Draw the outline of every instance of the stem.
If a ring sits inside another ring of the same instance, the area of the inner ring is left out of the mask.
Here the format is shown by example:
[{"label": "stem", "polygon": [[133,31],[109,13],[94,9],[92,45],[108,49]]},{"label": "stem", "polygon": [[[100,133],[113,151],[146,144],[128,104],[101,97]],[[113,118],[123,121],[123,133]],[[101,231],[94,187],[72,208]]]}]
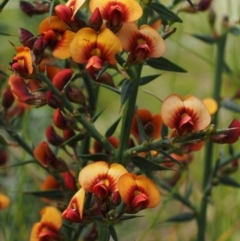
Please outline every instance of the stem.
[{"label": "stem", "polygon": [[[202,184],[203,190],[205,190],[209,187],[208,191],[205,191],[201,202],[200,212],[198,213],[197,218],[198,232],[197,241],[205,241],[206,219],[208,200],[208,198],[211,194],[211,186],[209,183],[212,169],[213,157],[213,150],[214,146],[213,142],[209,141],[207,142],[206,148],[204,165],[203,182]],[[220,102],[220,98],[222,82],[222,76],[224,68],[224,54],[226,45],[227,35],[225,32],[218,40],[216,43],[217,45],[216,68],[215,73],[215,77],[213,89],[214,89],[213,97],[219,104]],[[218,119],[218,111],[217,111],[212,120],[213,124],[217,125]]]},{"label": "stem", "polygon": [[134,89],[132,94],[127,101],[126,105],[124,107],[123,113],[123,117],[121,129],[120,138],[121,141],[119,146],[117,160],[118,163],[122,163],[124,165],[126,162],[124,156],[125,152],[128,148],[129,139],[131,127],[132,119],[134,115],[135,111],[135,105],[137,97],[138,92],[139,82],[141,76],[142,64],[140,64],[136,66],[137,70],[137,76],[135,80],[133,80],[134,82]]}]

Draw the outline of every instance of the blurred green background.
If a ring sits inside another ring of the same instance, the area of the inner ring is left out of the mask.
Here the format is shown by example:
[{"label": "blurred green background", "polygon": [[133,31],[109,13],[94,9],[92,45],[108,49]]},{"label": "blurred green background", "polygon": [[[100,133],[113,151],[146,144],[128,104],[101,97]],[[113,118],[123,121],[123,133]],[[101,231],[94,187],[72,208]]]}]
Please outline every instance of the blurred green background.
[{"label": "blurred green background", "polygon": [[[213,82],[215,70],[215,46],[204,43],[190,35],[193,34],[201,34],[212,35],[211,29],[208,23],[208,12],[193,14],[180,13],[183,23],[174,25],[177,29],[176,33],[166,40],[167,50],[164,57],[177,64],[188,71],[188,73],[173,73],[154,70],[146,67],[143,71],[143,75],[162,73],[161,77],[140,89],[137,104],[139,108],[146,108],[155,113],[160,113],[161,102],[144,91],[150,92],[162,100],[170,94],[176,92],[182,96],[192,94],[202,99],[211,96],[213,91]],[[5,192],[12,198],[12,204],[9,209],[0,212],[0,241],[28,240],[32,225],[39,220],[39,211],[45,204],[37,198],[21,193],[27,191],[38,190],[38,186],[45,175],[34,166],[30,165],[9,170],[0,170],[0,192]],[[188,209],[172,198],[162,189],[162,202],[158,208],[141,212],[145,217],[128,221],[117,225],[117,230],[120,240],[173,241],[188,241],[195,240],[196,232],[195,221],[177,224],[162,222],[167,218]],[[219,186],[213,189],[212,203],[208,209],[207,241],[235,241],[240,240],[240,189],[223,186]],[[10,0],[6,6],[0,14],[0,65],[9,73],[9,63],[15,52],[9,41],[19,46],[18,35],[18,27],[25,28],[37,36],[37,28],[44,15],[29,17],[20,11],[18,0]],[[226,53],[226,61],[233,73],[223,75],[222,98],[228,98],[234,95],[240,85],[240,62],[239,58],[240,48],[240,37],[229,34]],[[25,114],[22,124],[23,135],[26,141],[35,145],[45,138],[44,133],[45,128],[51,123],[52,111],[47,106],[40,109],[34,109]],[[101,133],[105,132],[109,124],[114,122],[119,115],[120,107],[120,101],[119,96],[101,87],[98,109],[106,108],[103,114],[95,124]],[[204,148],[199,152],[194,154],[194,160],[185,176],[180,182],[177,188],[184,191],[188,182],[193,182],[192,202],[199,203],[201,196],[201,181],[202,177]],[[221,108],[220,113],[219,128],[227,127],[234,117],[239,119],[239,114]],[[29,159],[28,155],[21,152],[16,148],[11,148],[10,164]],[[214,152],[216,156],[227,147],[223,145],[218,145]],[[236,180],[240,182],[239,170],[234,176]],[[234,146],[236,150],[240,147],[237,142]],[[162,1],[167,3],[170,1]]]}]

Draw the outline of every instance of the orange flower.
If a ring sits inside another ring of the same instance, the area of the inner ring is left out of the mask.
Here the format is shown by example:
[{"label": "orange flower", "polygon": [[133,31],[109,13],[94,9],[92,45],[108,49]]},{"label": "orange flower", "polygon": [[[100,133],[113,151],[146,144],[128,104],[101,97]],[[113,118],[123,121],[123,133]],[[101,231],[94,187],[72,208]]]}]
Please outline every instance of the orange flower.
[{"label": "orange flower", "polygon": [[86,69],[93,68],[99,70],[101,69],[105,61],[112,65],[116,64],[115,55],[122,50],[121,43],[117,36],[112,33],[109,29],[105,28],[102,29],[98,32],[90,28],[83,28],[77,32],[74,38],[71,43],[70,48],[70,52],[71,56],[75,62],[82,64],[87,63]]},{"label": "orange flower", "polygon": [[68,30],[67,31],[67,27],[61,20],[58,16],[51,16],[50,18],[48,17],[43,20],[40,24],[39,28],[39,32],[43,37],[44,42],[46,42],[47,46],[51,48],[52,50],[53,56],[60,59],[65,59],[69,57],[70,57],[69,48],[70,42],[71,42],[73,38],[75,33]]},{"label": "orange flower", "polygon": [[135,23],[130,23],[128,24],[124,24],[120,31],[119,31],[118,35],[122,44],[123,48],[129,52],[128,61],[126,62],[135,64],[143,61],[147,59],[148,58],[156,58],[161,57],[164,53],[166,49],[166,46],[164,41],[157,31],[151,27],[147,25],[142,25],[139,30],[137,26]]},{"label": "orange flower", "polygon": [[160,136],[160,132],[162,125],[162,119],[160,115],[158,115],[160,114],[152,115],[150,111],[146,109],[138,109],[135,114],[132,121],[131,132],[137,139],[140,139],[139,129],[138,128],[138,124],[137,117],[141,121],[145,131],[146,135],[155,139],[159,137]]},{"label": "orange flower", "polygon": [[163,102],[161,110],[161,114],[163,122],[165,125],[173,129],[174,127],[176,130],[178,135],[182,136],[187,134],[193,131],[200,131],[205,129],[210,124],[211,120],[210,114],[209,114],[208,110],[201,100],[194,96],[190,95],[187,96],[182,99],[180,95],[176,94],[172,94],[166,98]]},{"label": "orange flower", "polygon": [[33,73],[33,69],[31,52],[29,48],[28,47],[20,46],[19,47],[15,47],[15,49],[17,53],[13,58],[13,60],[11,64],[11,68],[16,72],[23,77],[27,77]]},{"label": "orange flower", "polygon": [[141,17],[142,13],[142,9],[138,2],[135,0],[120,0],[122,1],[116,0],[113,1],[109,0],[102,0],[100,3],[99,0],[91,0],[89,4],[90,11],[93,12],[98,7],[101,13],[103,18],[108,22],[106,24],[108,28],[110,28],[113,32],[117,33],[122,26],[122,23],[126,23],[133,22],[137,20]]},{"label": "orange flower", "polygon": [[153,182],[148,178],[142,175],[138,176],[132,173],[126,173],[120,177],[117,184],[118,185],[118,189],[123,202],[127,204],[127,208],[126,212],[129,213],[134,213],[146,208],[152,208],[157,206],[160,201],[160,194],[157,188]]},{"label": "orange flower", "polygon": [[83,168],[79,174],[79,180],[80,184],[83,188],[89,192],[94,193],[94,194],[99,201],[103,201],[104,200],[108,197],[114,192],[118,190],[117,184],[119,177],[125,173],[127,173],[127,171],[122,165],[115,163],[114,163],[110,165],[107,163],[103,161],[99,161],[90,164]]},{"label": "orange flower", "polygon": [[54,240],[60,240],[61,238],[59,232],[60,229],[62,225],[62,220],[60,211],[54,207],[48,206],[43,209],[42,209],[40,213],[42,217],[40,222],[36,223],[33,225],[30,237],[30,241],[35,241]]},{"label": "orange flower", "polygon": [[10,203],[10,199],[5,195],[1,193],[0,194],[0,210],[3,210],[9,207]]},{"label": "orange flower", "polygon": [[80,223],[83,217],[83,212],[85,197],[85,189],[83,188],[81,188],[72,198],[68,206],[62,214],[62,217],[71,221],[71,222]]}]

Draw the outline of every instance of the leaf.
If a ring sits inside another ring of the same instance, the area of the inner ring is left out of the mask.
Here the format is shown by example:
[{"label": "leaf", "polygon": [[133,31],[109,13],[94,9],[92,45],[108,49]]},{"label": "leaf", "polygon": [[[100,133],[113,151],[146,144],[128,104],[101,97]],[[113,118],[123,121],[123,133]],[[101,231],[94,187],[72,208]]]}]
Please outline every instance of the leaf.
[{"label": "leaf", "polygon": [[230,27],[228,30],[231,34],[235,35],[239,35],[240,33],[240,28],[236,26],[232,26],[234,27]]},{"label": "leaf", "polygon": [[94,123],[100,116],[106,108],[104,108],[104,109],[95,114],[92,118],[92,122]]},{"label": "leaf", "polygon": [[184,69],[175,64],[168,60],[162,57],[158,58],[149,58],[146,62],[147,64],[153,68],[161,70],[171,71],[174,72],[179,72],[184,73],[188,72]]},{"label": "leaf", "polygon": [[240,113],[240,106],[234,102],[234,101],[230,99],[225,99],[227,100],[223,100],[221,103],[221,106],[227,109],[237,113]]},{"label": "leaf", "polygon": [[159,74],[155,74],[157,75],[152,75],[144,77],[141,78],[139,82],[139,85],[144,85],[149,83],[154,80],[158,77],[162,75]]},{"label": "leaf", "polygon": [[194,213],[184,212],[186,213],[181,213],[177,215],[171,217],[165,220],[165,222],[185,222],[190,221],[194,219],[195,219],[195,215]]},{"label": "leaf", "polygon": [[214,44],[216,41],[214,37],[215,36],[210,35],[206,35],[192,34],[192,36],[200,40],[205,43],[210,44]]},{"label": "leaf", "polygon": [[134,89],[134,83],[130,80],[125,80],[123,83],[121,90],[121,105],[123,106],[124,104],[127,100],[132,94]]},{"label": "leaf", "polygon": [[64,198],[67,194],[72,195],[72,192],[63,191],[59,190],[49,190],[47,191],[38,191],[24,192],[24,194],[31,195],[42,198],[47,198],[55,200],[60,200]]},{"label": "leaf", "polygon": [[4,77],[9,77],[9,75],[7,73],[0,69],[0,74],[6,76]]},{"label": "leaf", "polygon": [[109,65],[110,64],[106,64],[99,72],[96,78],[96,79],[100,79],[98,78],[108,69]]},{"label": "leaf", "polygon": [[133,219],[136,218],[140,217],[144,217],[145,216],[137,215],[125,215],[123,216],[119,219],[120,221]]},{"label": "leaf", "polygon": [[85,159],[96,161],[94,160],[104,160],[109,161],[110,157],[109,155],[102,153],[97,153],[93,154],[81,154],[77,156]]},{"label": "leaf", "polygon": [[106,139],[107,138],[113,135],[122,117],[120,116],[108,129],[105,134]]},{"label": "leaf", "polygon": [[144,127],[140,118],[137,116],[137,121],[138,129],[141,141],[144,142],[146,139],[147,138],[146,133],[144,129]]},{"label": "leaf", "polygon": [[8,143],[5,138],[1,135],[0,136],[0,145],[4,145],[4,146],[8,145]]},{"label": "leaf", "polygon": [[50,18],[53,14],[54,9],[55,5],[55,0],[52,0],[50,4],[49,12],[49,16]]},{"label": "leaf", "polygon": [[187,0],[187,1],[191,6],[191,7],[195,8],[192,2],[190,1],[192,0]]},{"label": "leaf", "polygon": [[175,22],[179,22],[181,23],[183,22],[181,18],[175,13],[168,9],[167,7],[160,3],[156,2],[152,2],[149,6],[157,12],[161,19],[168,20]]},{"label": "leaf", "polygon": [[113,225],[110,225],[109,228],[110,235],[111,235],[114,241],[118,241],[117,233]]},{"label": "leaf", "polygon": [[108,85],[101,83],[96,83],[97,85],[101,85],[100,86],[105,88],[115,93],[120,94],[121,94],[121,91],[120,90],[109,85]]},{"label": "leaf", "polygon": [[168,136],[168,128],[163,122],[161,130],[161,135],[162,139],[163,139]]},{"label": "leaf", "polygon": [[15,167],[21,166],[31,163],[38,163],[34,160],[28,160],[30,161],[25,161],[21,162],[6,166],[0,167],[0,169],[5,169]]},{"label": "leaf", "polygon": [[235,180],[232,178],[228,176],[222,176],[224,177],[220,177],[219,180],[221,184],[233,187],[240,188],[240,183],[239,183]]},{"label": "leaf", "polygon": [[83,140],[85,138],[90,134],[87,133],[83,134],[79,133],[80,134],[77,134],[70,138],[59,146],[60,147],[64,146],[65,145],[70,145],[78,142],[79,141]]},{"label": "leaf", "polygon": [[161,166],[158,164],[148,160],[142,157],[138,156],[134,156],[129,159],[138,167],[145,172],[146,171],[156,171],[156,170],[160,171],[165,170],[169,170],[169,168]]}]

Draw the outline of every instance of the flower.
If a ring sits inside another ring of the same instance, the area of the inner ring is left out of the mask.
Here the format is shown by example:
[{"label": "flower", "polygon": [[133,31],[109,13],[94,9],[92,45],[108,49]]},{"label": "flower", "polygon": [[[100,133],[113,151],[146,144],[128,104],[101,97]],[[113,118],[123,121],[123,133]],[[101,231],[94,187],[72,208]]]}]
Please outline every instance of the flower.
[{"label": "flower", "polygon": [[83,28],[77,32],[70,45],[70,52],[71,56],[75,62],[82,64],[87,63],[86,69],[93,68],[99,70],[102,68],[105,61],[112,65],[116,64],[117,62],[115,58],[115,55],[122,50],[121,43],[117,36],[112,33],[109,29],[105,28],[102,29],[98,32],[90,28]]},{"label": "flower", "polygon": [[113,0],[103,0],[99,2],[99,0],[91,0],[89,4],[90,11],[93,12],[98,7],[101,13],[103,20],[104,18],[107,22],[106,24],[108,28],[110,28],[113,32],[117,33],[122,26],[122,23],[126,23],[133,22],[139,19],[141,16],[143,12],[141,7],[137,1],[135,0],[120,0],[122,1],[117,0],[111,1]]},{"label": "flower", "polygon": [[204,98],[202,101],[206,106],[210,114],[210,115],[214,115],[216,112],[218,108],[218,104],[217,104],[216,100],[213,99],[213,98],[207,97],[209,98]]},{"label": "flower", "polygon": [[79,174],[79,182],[82,187],[87,191],[93,193],[94,193],[95,197],[100,201],[104,201],[108,197],[114,192],[118,190],[117,184],[119,177],[123,175],[125,173],[127,173],[127,170],[121,165],[117,163],[110,164],[110,165],[106,162],[102,161],[98,161],[90,164],[84,167]]},{"label": "flower", "polygon": [[36,223],[33,225],[30,237],[30,241],[35,241],[54,240],[60,240],[60,236],[59,231],[62,225],[62,220],[60,211],[54,207],[50,206],[46,206],[48,207],[43,208],[40,213],[42,217],[40,222]]},{"label": "flower", "polygon": [[147,136],[151,137],[155,139],[159,137],[160,136],[160,132],[162,125],[162,120],[161,115],[157,114],[156,115],[152,115],[152,114],[149,110],[145,109],[138,109],[135,114],[132,121],[131,132],[137,139],[140,139],[140,137],[138,125],[138,118],[142,123],[144,130]]},{"label": "flower", "polygon": [[0,193],[0,210],[3,210],[9,207],[11,201],[10,200],[5,194]]},{"label": "flower", "polygon": [[153,182],[148,178],[142,175],[138,176],[132,173],[124,173],[119,179],[117,184],[119,192],[123,202],[127,205],[126,213],[134,213],[146,208],[152,208],[157,206],[160,201],[160,194],[157,188]]},{"label": "flower", "polygon": [[161,110],[161,114],[162,118],[164,124],[172,129],[175,128],[177,132],[177,135],[182,136],[187,134],[193,131],[200,131],[205,129],[209,125],[211,121],[211,117],[206,106],[205,106],[201,100],[194,96],[190,95],[185,96],[182,100],[180,95],[176,94],[172,94],[166,98],[163,102]]},{"label": "flower", "polygon": [[142,25],[139,30],[137,26],[135,23],[131,23],[127,24],[124,24],[118,34],[120,40],[124,49],[130,52],[127,62],[129,63],[136,64],[145,60],[148,58],[156,58],[161,57],[164,53],[166,49],[166,46],[164,41],[157,31],[151,27],[147,25]]}]

